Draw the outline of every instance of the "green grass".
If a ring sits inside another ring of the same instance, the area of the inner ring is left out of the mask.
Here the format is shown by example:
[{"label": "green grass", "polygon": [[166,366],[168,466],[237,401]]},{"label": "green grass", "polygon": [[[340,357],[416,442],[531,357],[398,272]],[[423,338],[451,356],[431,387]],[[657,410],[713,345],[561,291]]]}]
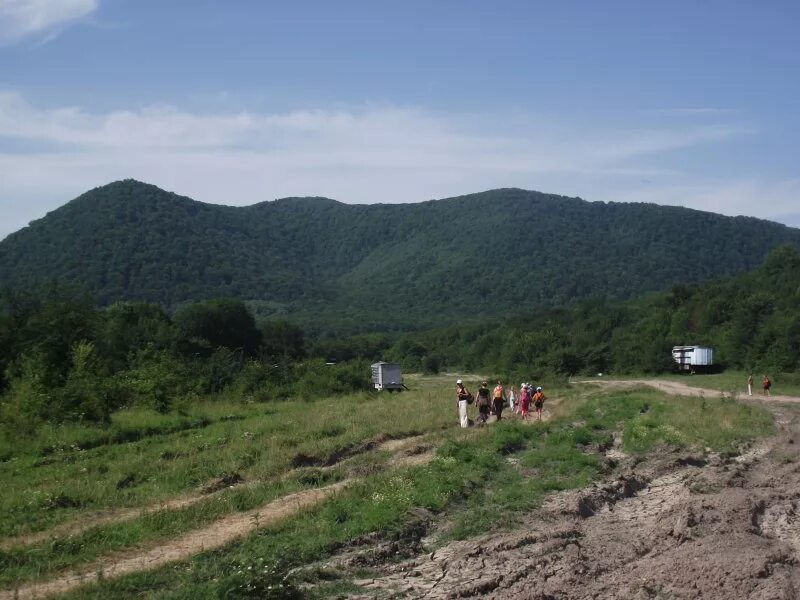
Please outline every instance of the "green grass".
[{"label": "green grass", "polygon": [[[461,431],[455,427],[455,404],[447,401],[441,416],[450,429],[439,433],[441,441],[436,458],[428,465],[391,471],[381,470],[305,513],[262,530],[227,547],[148,573],[140,573],[82,588],[68,596],[74,598],[254,598],[300,597],[300,575],[286,576],[291,568],[315,563],[365,535],[381,530],[383,537],[400,539],[414,509],[421,506],[438,516],[438,522],[451,524],[443,540],[472,536],[499,527],[513,527],[528,511],[535,510],[549,491],[581,487],[600,474],[601,462],[591,449],[610,440],[613,431],[626,431],[625,449],[631,452],[645,452],[666,444],[682,447],[709,447],[722,451],[773,431],[771,420],[763,409],[726,400],[675,399],[647,389],[586,396],[579,390],[562,390],[561,416],[551,422],[526,425],[511,420],[480,430]],[[410,396],[403,403],[402,397],[395,407],[395,420],[403,421],[420,408]],[[324,586],[334,594],[349,587],[346,580],[336,579]],[[428,405],[428,413],[440,410]],[[335,420],[327,424],[335,431]]]},{"label": "green grass", "polygon": [[4,484],[0,505],[0,536],[7,537],[43,530],[86,513],[119,508],[144,506],[186,493],[195,493],[200,486],[225,474],[238,473],[248,481],[263,481],[276,478],[294,467],[302,454],[308,462],[330,463],[336,455],[376,435],[401,436],[440,430],[454,424],[455,402],[449,402],[450,391],[441,386],[392,396],[361,394],[314,401],[243,405],[222,400],[198,404],[185,415],[165,415],[143,410],[117,412],[109,429],[75,425],[45,429],[34,439],[5,442],[6,453],[14,451],[0,465],[0,477]]}]

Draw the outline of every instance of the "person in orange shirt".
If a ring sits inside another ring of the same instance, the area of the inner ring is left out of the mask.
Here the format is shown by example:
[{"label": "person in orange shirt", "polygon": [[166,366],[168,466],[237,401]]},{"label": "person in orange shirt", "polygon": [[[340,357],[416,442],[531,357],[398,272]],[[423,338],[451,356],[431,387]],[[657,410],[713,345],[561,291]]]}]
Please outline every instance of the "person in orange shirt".
[{"label": "person in orange shirt", "polygon": [[540,421],[542,418],[542,411],[544,402],[546,398],[542,390],[542,387],[537,387],[532,399],[534,406],[537,418]]}]

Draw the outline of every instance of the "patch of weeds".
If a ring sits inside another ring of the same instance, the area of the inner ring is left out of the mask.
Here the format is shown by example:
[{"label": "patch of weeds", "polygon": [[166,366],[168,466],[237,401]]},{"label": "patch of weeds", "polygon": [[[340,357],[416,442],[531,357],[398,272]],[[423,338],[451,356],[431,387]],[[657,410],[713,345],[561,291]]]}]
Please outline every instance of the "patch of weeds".
[{"label": "patch of weeds", "polygon": [[82,502],[70,496],[63,493],[60,493],[54,496],[47,496],[41,506],[43,510],[53,510],[67,508],[77,508],[82,506]]},{"label": "patch of weeds", "polygon": [[296,477],[296,481],[303,486],[319,486],[331,480],[331,473],[317,468],[309,468],[307,469],[303,469]]},{"label": "patch of weeds", "polygon": [[119,479],[115,485],[117,490],[121,490],[132,487],[136,484],[137,480],[136,475],[132,473],[127,473],[123,478]]},{"label": "patch of weeds", "polygon": [[710,482],[704,478],[698,478],[689,485],[690,492],[699,495],[718,493],[722,488],[716,484]]},{"label": "patch of weeds", "polygon": [[281,561],[269,563],[262,558],[243,562],[233,566],[232,571],[217,584],[222,598],[247,598],[273,600],[289,600],[300,599],[305,597],[294,577],[288,574],[287,566]]},{"label": "patch of weeds", "polygon": [[317,436],[325,438],[334,437],[338,437],[342,435],[347,431],[345,427],[339,424],[333,423],[329,423],[315,433]]}]

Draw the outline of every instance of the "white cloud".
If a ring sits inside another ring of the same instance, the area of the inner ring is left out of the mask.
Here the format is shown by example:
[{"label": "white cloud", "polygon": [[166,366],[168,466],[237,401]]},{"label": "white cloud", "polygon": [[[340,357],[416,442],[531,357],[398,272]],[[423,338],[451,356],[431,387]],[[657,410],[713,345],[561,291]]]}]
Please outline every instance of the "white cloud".
[{"label": "white cloud", "polygon": [[783,187],[756,181],[716,183],[678,172],[662,157],[677,149],[695,150],[704,145],[730,142],[752,131],[735,123],[697,123],[636,129],[577,128],[545,118],[443,114],[415,108],[368,106],[347,110],[296,111],[276,114],[248,112],[193,113],[164,105],[94,114],[79,107],[37,108],[16,92],[0,92],[0,214],[6,233],[88,189],[121,178],[134,177],[204,201],[238,205],[292,195],[323,195],[350,202],[408,202],[510,186],[581,196],[593,200],[629,200],[679,204],[731,214],[737,211],[765,216],[762,192],[788,199],[797,191],[791,184]]},{"label": "white cloud", "polygon": [[797,208],[800,203],[800,179],[792,178],[773,180],[751,177],[736,177],[729,180],[719,180],[689,181],[673,185],[654,186],[641,186],[618,192],[614,199],[621,201],[649,202],[668,205],[678,205],[732,216],[751,215],[797,225]]},{"label": "white cloud", "polygon": [[98,8],[99,0],[0,0],[0,45],[6,45],[36,34],[45,35],[51,35],[72,23],[91,14]]}]

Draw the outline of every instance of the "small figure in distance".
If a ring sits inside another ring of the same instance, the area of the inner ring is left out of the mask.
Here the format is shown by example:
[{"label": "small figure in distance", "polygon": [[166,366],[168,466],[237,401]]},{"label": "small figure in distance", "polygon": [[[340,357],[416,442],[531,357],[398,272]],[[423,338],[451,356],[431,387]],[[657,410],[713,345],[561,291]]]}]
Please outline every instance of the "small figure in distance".
[{"label": "small figure in distance", "polygon": [[751,372],[748,377],[747,382],[748,396],[752,396],[752,387],[754,382],[753,378],[753,374]]},{"label": "small figure in distance", "polygon": [[517,411],[517,400],[513,386],[509,391],[508,397],[509,407],[512,414],[515,414]]},{"label": "small figure in distance", "polygon": [[536,414],[537,418],[537,422],[542,420],[542,414],[543,404],[546,399],[541,387],[537,387],[532,399],[533,401]]},{"label": "small figure in distance", "polygon": [[489,395],[490,391],[488,387],[488,381],[484,380],[477,391],[477,396],[475,401],[478,409],[478,423],[481,427],[486,424],[488,420],[490,411],[490,404],[491,406]]},{"label": "small figure in distance", "polygon": [[531,398],[530,392],[528,387],[526,384],[522,384],[520,391],[520,407],[521,415],[523,420],[528,420],[529,412],[530,408]]},{"label": "small figure in distance", "polygon": [[506,399],[505,389],[499,379],[496,386],[493,391],[492,407],[492,411],[496,417],[497,422],[500,420]]},{"label": "small figure in distance", "polygon": [[768,376],[765,374],[763,378],[762,384],[763,388],[763,394],[766,396],[771,396],[770,390],[771,386],[771,382]]},{"label": "small figure in distance", "polygon": [[463,384],[462,380],[458,379],[456,383],[457,387],[457,402],[459,414],[460,425],[463,429],[469,427],[469,421],[467,408],[471,395],[467,388]]}]

